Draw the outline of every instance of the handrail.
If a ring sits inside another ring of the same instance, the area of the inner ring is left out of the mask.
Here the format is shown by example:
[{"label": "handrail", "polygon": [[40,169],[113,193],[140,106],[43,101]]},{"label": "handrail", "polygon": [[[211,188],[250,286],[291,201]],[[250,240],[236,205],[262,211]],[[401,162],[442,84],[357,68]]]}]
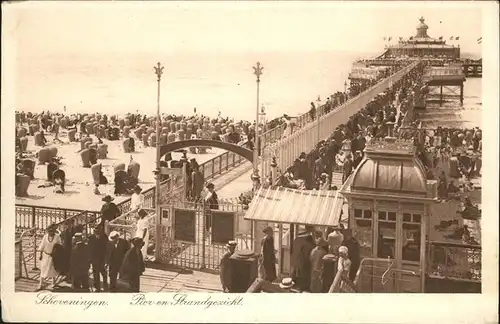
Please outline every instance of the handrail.
[{"label": "handrail", "polygon": [[[342,107],[347,105],[356,100],[362,96],[367,92],[373,89],[379,85],[386,80],[393,77],[405,69],[416,63],[417,62],[409,62],[407,65],[403,66],[392,74],[386,77],[379,80],[373,85],[361,92],[356,95],[357,96],[347,98],[344,102],[333,108],[329,113],[325,114],[318,115],[317,118],[321,118],[327,116],[331,114],[336,110]],[[279,128],[283,128],[283,125],[279,125],[267,131],[260,136],[263,140],[270,132],[276,132]],[[304,125],[299,125],[299,128],[303,128],[315,123],[315,120],[309,122]],[[302,119],[307,116],[310,112],[305,112],[298,116],[297,119]],[[324,104],[317,108],[323,112],[324,112],[325,108],[327,104]]]}]

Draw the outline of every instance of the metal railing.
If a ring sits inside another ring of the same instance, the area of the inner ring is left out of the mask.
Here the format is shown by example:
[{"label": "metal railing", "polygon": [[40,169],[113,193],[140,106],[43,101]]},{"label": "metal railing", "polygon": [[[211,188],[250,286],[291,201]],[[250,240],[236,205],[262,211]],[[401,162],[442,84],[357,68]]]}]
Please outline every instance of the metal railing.
[{"label": "metal railing", "polygon": [[341,124],[346,122],[349,118],[366,106],[372,99],[405,76],[409,72],[419,65],[418,61],[409,65],[387,78],[380,81],[375,85],[361,94],[349,100],[344,104],[331,111],[327,114],[319,117],[315,122],[312,122],[285,138],[281,139],[272,145],[266,147],[264,153],[264,167],[262,171],[262,175],[268,175],[270,170],[271,157],[276,156],[279,169],[285,170],[292,165],[301,152],[309,152],[313,150],[318,142],[329,137],[334,129]]},{"label": "metal railing", "polygon": [[16,220],[15,227],[17,232],[19,233],[25,230],[29,230],[35,228],[38,230],[45,230],[49,225],[63,222],[69,218],[79,215],[81,215],[84,211],[89,219],[98,219],[100,216],[100,212],[94,211],[86,211],[74,209],[40,206],[36,206],[20,204],[15,205]]},{"label": "metal railing", "polygon": [[[15,243],[15,280],[25,277],[29,279],[31,271],[38,271],[36,254],[38,246],[45,233],[46,227],[34,227],[32,228],[23,230],[23,231],[16,234],[17,237]],[[86,237],[93,232],[93,224],[99,219],[100,215],[94,212],[82,211],[78,213],[63,219],[58,222],[49,223],[49,224],[54,224],[58,227],[66,223],[72,218],[74,221],[74,225],[83,225],[83,235]],[[45,211],[51,209],[49,208],[43,207]],[[28,269],[28,264],[30,265],[31,269]],[[57,216],[50,216],[53,218]]]},{"label": "metal railing", "polygon": [[[282,136],[285,130],[285,125],[281,124],[265,132],[261,136],[261,143],[264,143],[264,146],[275,142],[279,140]],[[344,101],[339,102],[339,104],[333,107],[328,114],[330,114],[333,110],[341,107],[350,103],[351,102],[364,95],[366,91],[368,91],[374,87],[381,83],[385,80],[395,76],[403,70],[405,70],[405,67],[400,67],[402,68],[395,72],[391,75],[386,78],[382,79],[376,84],[355,96],[349,99],[346,94]],[[306,112],[296,117],[296,122],[295,129],[299,129],[311,123],[316,122],[310,116],[309,112]],[[327,107],[327,104],[324,104],[319,107],[317,107],[316,118],[320,118],[325,115],[325,111]],[[410,63],[406,68],[411,65]]]},{"label": "metal railing", "polygon": [[449,278],[467,281],[480,282],[482,273],[481,270],[481,246],[448,242],[431,242],[429,250],[428,271],[429,276],[436,278]]}]

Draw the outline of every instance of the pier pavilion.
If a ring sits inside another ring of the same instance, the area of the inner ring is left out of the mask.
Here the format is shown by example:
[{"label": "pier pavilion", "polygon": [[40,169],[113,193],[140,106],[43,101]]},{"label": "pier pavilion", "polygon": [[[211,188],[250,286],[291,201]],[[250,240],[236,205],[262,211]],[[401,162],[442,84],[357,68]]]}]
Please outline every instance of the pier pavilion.
[{"label": "pier pavilion", "polygon": [[417,26],[417,34],[405,40],[401,37],[397,44],[388,46],[383,54],[378,58],[389,58],[405,56],[412,57],[423,57],[438,58],[448,60],[457,60],[460,56],[460,47],[446,44],[446,41],[441,38],[437,39],[431,38],[427,33],[428,27],[425,23],[425,19],[421,16],[420,22]]}]

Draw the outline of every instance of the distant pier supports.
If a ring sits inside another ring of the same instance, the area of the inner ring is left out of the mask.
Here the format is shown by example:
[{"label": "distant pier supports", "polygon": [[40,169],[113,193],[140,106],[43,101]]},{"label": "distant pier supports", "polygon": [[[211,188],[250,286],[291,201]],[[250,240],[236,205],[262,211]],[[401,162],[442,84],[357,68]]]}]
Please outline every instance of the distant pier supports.
[{"label": "distant pier supports", "polygon": [[451,66],[437,67],[430,67],[426,69],[423,78],[423,82],[427,84],[429,91],[428,96],[428,100],[435,100],[437,95],[440,106],[442,105],[445,100],[454,100],[459,99],[461,104],[463,104],[464,94],[464,83],[466,80],[462,65],[449,65]]}]

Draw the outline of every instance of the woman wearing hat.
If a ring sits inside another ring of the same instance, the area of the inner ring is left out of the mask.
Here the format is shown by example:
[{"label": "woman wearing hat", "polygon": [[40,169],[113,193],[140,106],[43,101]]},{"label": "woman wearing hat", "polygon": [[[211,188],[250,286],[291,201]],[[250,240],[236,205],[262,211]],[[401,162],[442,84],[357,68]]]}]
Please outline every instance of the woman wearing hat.
[{"label": "woman wearing hat", "polygon": [[146,260],[147,258],[147,250],[149,242],[149,223],[147,217],[146,219],[147,213],[144,209],[139,209],[138,214],[138,218],[139,216],[136,226],[136,237],[141,238],[144,244],[141,249],[142,255],[143,255],[143,259]]},{"label": "woman wearing hat", "polygon": [[55,245],[62,243],[60,236],[56,233],[57,225],[51,224],[47,229],[38,248],[38,250],[40,253],[39,259],[41,262],[40,270],[41,268],[39,285],[38,289],[42,289],[45,279],[52,279],[52,289],[55,285],[55,280],[58,274],[54,266],[54,263],[52,257],[52,253]]},{"label": "woman wearing hat", "polygon": [[337,273],[335,278],[329,290],[329,293],[337,292],[345,287],[345,283],[348,281],[348,277],[351,265],[351,262],[348,257],[348,248],[345,246],[340,246],[338,250]]}]

